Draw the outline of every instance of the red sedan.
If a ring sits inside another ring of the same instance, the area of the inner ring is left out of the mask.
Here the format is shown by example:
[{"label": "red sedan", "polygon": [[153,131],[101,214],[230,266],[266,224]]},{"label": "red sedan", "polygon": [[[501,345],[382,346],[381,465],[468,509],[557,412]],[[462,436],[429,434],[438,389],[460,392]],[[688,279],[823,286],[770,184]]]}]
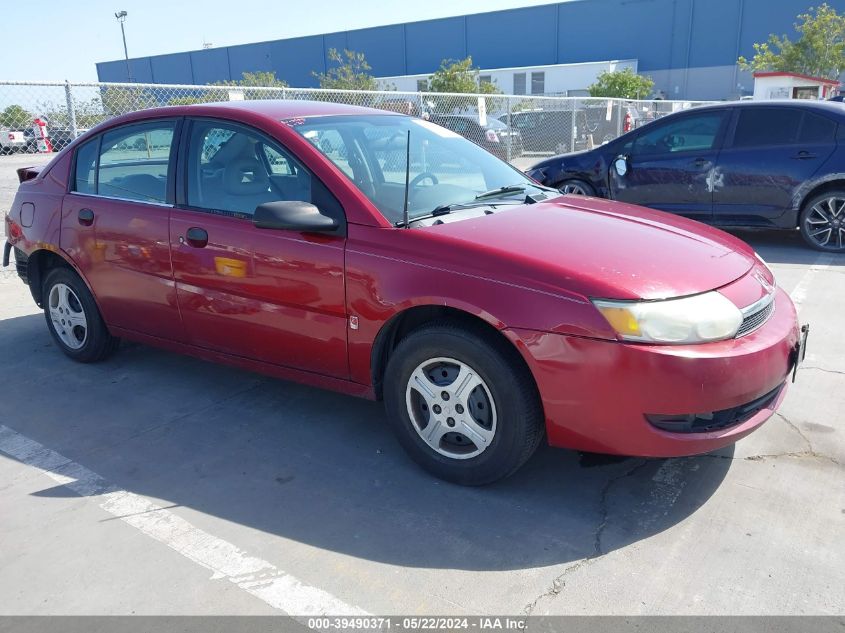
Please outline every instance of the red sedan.
[{"label": "red sedan", "polygon": [[546,437],[551,445],[593,452],[662,457],[703,453],[731,444],[760,426],[779,405],[804,346],[794,307],[763,261],[744,243],[720,231],[664,213],[598,199],[565,196],[541,185],[453,132],[423,120],[382,111],[326,103],[257,101],[152,109],[112,119],[80,137],[42,170],[20,169],[21,185],[6,221],[5,265],[11,251],[58,347],[76,361],[104,360],[125,338],[367,398],[384,399],[392,427],[411,457],[437,476],[464,484],[486,484],[515,472]]}]

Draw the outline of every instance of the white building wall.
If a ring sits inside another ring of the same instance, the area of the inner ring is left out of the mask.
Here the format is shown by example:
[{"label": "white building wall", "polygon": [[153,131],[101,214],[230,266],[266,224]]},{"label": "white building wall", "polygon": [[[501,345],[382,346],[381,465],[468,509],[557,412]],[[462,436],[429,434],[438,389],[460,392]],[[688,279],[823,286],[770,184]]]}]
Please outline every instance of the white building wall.
[{"label": "white building wall", "polygon": [[[483,69],[478,72],[480,77],[488,76],[503,94],[516,94],[514,87],[514,74],[525,74],[525,94],[531,94],[532,81],[531,74],[537,72],[544,72],[544,88],[542,94],[572,94],[576,96],[585,95],[588,87],[595,82],[599,74],[605,71],[616,71],[630,68],[637,72],[638,60],[616,60],[596,62],[493,69]],[[426,80],[430,78],[430,74],[377,78],[383,89],[395,89],[399,91],[418,91],[418,80]],[[643,95],[644,99],[650,95]]]}]

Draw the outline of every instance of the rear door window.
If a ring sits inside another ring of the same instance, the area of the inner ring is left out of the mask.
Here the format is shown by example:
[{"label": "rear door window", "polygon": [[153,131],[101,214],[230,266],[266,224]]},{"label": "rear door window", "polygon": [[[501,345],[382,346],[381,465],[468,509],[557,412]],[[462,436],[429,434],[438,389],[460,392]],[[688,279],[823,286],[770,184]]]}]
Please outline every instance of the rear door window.
[{"label": "rear door window", "polygon": [[733,143],[733,147],[737,148],[758,147],[768,147],[795,144],[797,140],[803,114],[801,110],[796,108],[767,108],[745,107],[739,109],[739,115]]},{"label": "rear door window", "polygon": [[170,159],[175,129],[175,121],[127,125],[105,133],[102,138],[97,176],[97,195],[151,203],[167,203],[167,184],[171,167]]}]

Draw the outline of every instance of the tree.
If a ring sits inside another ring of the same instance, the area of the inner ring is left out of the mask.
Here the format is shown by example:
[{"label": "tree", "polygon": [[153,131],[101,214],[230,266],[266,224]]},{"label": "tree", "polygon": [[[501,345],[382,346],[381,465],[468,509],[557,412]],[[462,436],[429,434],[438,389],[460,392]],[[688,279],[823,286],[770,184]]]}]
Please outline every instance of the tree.
[{"label": "tree", "polygon": [[13,104],[6,107],[0,114],[0,128],[4,128],[19,129],[31,126],[34,118],[33,115],[21,106],[16,104]]},{"label": "tree", "polygon": [[443,59],[440,68],[432,75],[428,82],[428,90],[434,92],[496,94],[500,92],[493,82],[479,82],[479,69],[473,66],[472,57],[470,56],[462,60]]},{"label": "tree", "polygon": [[[217,82],[211,85],[243,88],[244,99],[249,100],[274,99],[281,97],[281,90],[288,85],[285,81],[278,79],[274,71],[258,71],[254,72],[243,72],[240,80],[228,80]],[[228,100],[228,93],[211,90],[206,93],[197,95],[193,97],[184,97],[183,99],[195,99],[192,103],[200,103],[224,100]],[[257,90],[254,88],[278,88],[280,91],[268,90]],[[184,101],[181,105],[188,105]]]},{"label": "tree", "polygon": [[328,69],[326,73],[312,73],[318,80],[321,88],[340,90],[378,90],[378,82],[369,72],[372,68],[367,62],[363,53],[345,49],[342,56],[335,48],[330,48],[328,52],[328,59],[337,65]]},{"label": "tree", "polygon": [[227,80],[214,83],[213,85],[226,86],[253,87],[273,87],[280,88],[287,87],[288,84],[283,80],[277,79],[275,71],[257,71],[255,72],[243,72],[241,80]]},{"label": "tree", "polygon": [[825,3],[816,8],[811,7],[808,13],[797,15],[798,22],[794,25],[799,37],[794,43],[785,35],[779,36],[771,34],[767,42],[754,44],[755,55],[750,61],[743,57],[738,58],[738,65],[744,70],[790,72],[832,79],[838,79],[845,70],[845,16],[841,16],[832,8]]},{"label": "tree", "polygon": [[646,98],[651,92],[654,86],[654,81],[649,77],[636,74],[630,67],[620,71],[604,71],[598,75],[596,83],[592,84],[588,89],[591,97],[635,99]]},{"label": "tree", "polygon": [[114,116],[148,108],[155,107],[159,104],[153,95],[150,89],[144,88],[129,87],[117,86],[119,87],[111,86],[101,90],[101,100],[104,113],[110,116]]}]

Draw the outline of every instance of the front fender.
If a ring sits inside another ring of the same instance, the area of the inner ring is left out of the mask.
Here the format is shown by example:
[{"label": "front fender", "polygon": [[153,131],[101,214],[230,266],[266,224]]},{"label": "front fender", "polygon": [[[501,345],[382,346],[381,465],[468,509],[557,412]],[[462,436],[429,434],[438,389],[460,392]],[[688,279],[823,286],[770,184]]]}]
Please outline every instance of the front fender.
[{"label": "front fender", "polygon": [[[613,340],[617,337],[587,297],[569,293],[555,293],[529,287],[530,281],[492,278],[461,263],[461,257],[450,258],[449,263],[432,255],[437,247],[413,230],[405,231],[388,230],[350,225],[350,236],[346,253],[347,307],[351,326],[348,333],[350,372],[352,379],[363,384],[370,384],[373,345],[381,330],[391,318],[411,308],[422,306],[449,307],[479,318],[498,330],[514,328]],[[403,243],[401,250],[398,243],[385,245],[385,239]]]}]

